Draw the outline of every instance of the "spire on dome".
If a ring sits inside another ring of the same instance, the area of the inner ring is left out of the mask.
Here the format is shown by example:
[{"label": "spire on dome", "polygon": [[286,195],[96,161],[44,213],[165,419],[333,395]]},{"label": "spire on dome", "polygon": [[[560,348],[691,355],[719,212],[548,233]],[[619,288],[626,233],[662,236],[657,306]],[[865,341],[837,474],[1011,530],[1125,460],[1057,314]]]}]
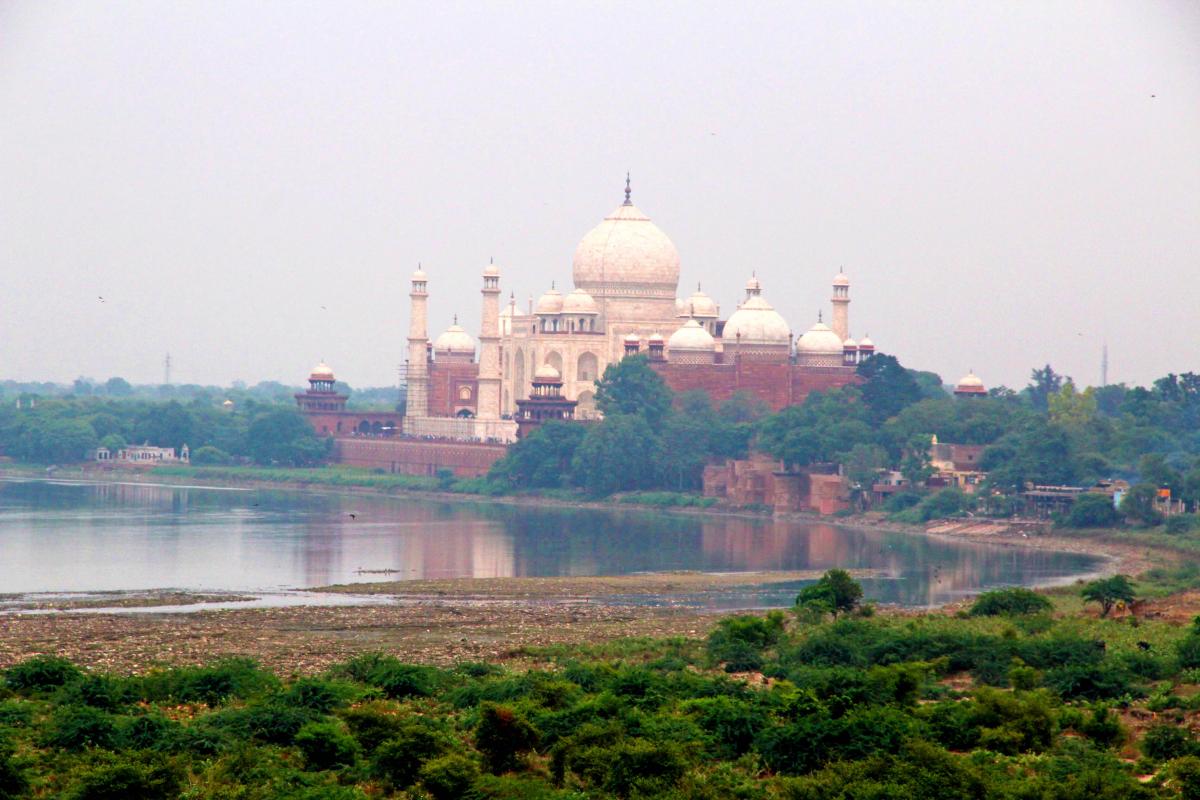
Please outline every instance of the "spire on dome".
[{"label": "spire on dome", "polygon": [[823,322],[823,313],[820,309],[818,312],[818,323]]},{"label": "spire on dome", "polygon": [[625,190],[625,199],[623,205],[628,206],[632,206],[631,197],[631,175],[629,171],[627,171]]}]

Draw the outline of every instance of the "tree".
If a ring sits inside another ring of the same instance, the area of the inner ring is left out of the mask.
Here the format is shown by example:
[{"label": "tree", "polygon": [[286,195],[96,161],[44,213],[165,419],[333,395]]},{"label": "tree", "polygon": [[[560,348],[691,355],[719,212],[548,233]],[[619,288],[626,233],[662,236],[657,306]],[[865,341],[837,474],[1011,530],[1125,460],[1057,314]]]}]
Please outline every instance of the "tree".
[{"label": "tree", "polygon": [[261,413],[255,417],[246,434],[247,451],[257,463],[266,465],[277,464],[292,466],[310,466],[324,458],[328,452],[328,440],[319,439],[308,422],[295,408],[277,407]]},{"label": "tree", "polygon": [[586,426],[573,422],[551,420],[538,427],[528,436],[511,445],[506,452],[504,457],[494,464],[489,473],[490,479],[506,483],[516,488],[555,488],[567,485],[571,478],[572,460],[587,431]]},{"label": "tree", "polygon": [[147,406],[138,417],[134,426],[134,440],[164,447],[181,448],[184,443],[197,444],[193,435],[193,416],[177,401],[173,400],[167,403]]},{"label": "tree", "polygon": [[845,473],[853,485],[858,485],[869,491],[879,470],[887,465],[887,455],[883,448],[873,444],[860,443],[853,446],[842,458]]},{"label": "tree", "polygon": [[1119,518],[1115,507],[1112,498],[1106,494],[1090,492],[1081,495],[1076,498],[1067,516],[1065,525],[1072,528],[1101,528],[1110,527],[1116,524]]},{"label": "tree", "polygon": [[1158,493],[1158,486],[1148,483],[1139,483],[1131,487],[1122,498],[1118,509],[1128,520],[1146,525],[1155,525],[1161,523],[1162,515],[1155,507],[1155,503]]},{"label": "tree", "polygon": [[1088,424],[1096,416],[1097,404],[1094,391],[1090,386],[1082,392],[1078,392],[1073,381],[1068,378],[1059,390],[1047,398],[1049,416],[1052,422],[1069,429],[1078,430]]},{"label": "tree", "polygon": [[110,397],[129,397],[133,392],[133,388],[129,382],[122,378],[114,376],[108,379],[104,385],[104,394]]},{"label": "tree", "polygon": [[859,604],[863,596],[863,590],[860,584],[852,578],[845,569],[830,569],[815,583],[803,588],[797,597],[797,606],[828,612],[836,616],[840,613],[847,613],[854,610]]},{"label": "tree", "polygon": [[597,409],[605,415],[624,414],[642,416],[655,430],[668,412],[672,403],[672,393],[661,378],[649,365],[648,357],[637,354],[608,365],[597,385],[595,400]]},{"label": "tree", "polygon": [[604,496],[614,492],[653,487],[659,443],[646,419],[639,415],[618,414],[607,417],[598,424],[591,425],[574,455],[571,468],[573,480],[593,495]]},{"label": "tree", "polygon": [[1054,371],[1048,363],[1042,369],[1034,369],[1031,374],[1031,382],[1025,391],[1032,406],[1037,410],[1044,412],[1048,410],[1050,396],[1058,392],[1062,388],[1063,377]]},{"label": "tree", "polygon": [[931,441],[930,437],[917,434],[913,436],[908,442],[904,450],[904,454],[900,464],[900,470],[904,478],[911,487],[916,487],[926,482],[933,475],[930,453]]},{"label": "tree", "polygon": [[894,416],[907,407],[922,399],[922,389],[909,370],[905,369],[895,357],[884,354],[878,354],[857,366],[857,373],[864,381],[861,387],[862,400],[869,410],[871,419],[875,424],[880,424]]},{"label": "tree", "polygon": [[1106,617],[1117,602],[1132,603],[1136,597],[1133,585],[1125,575],[1116,575],[1111,577],[1090,582],[1083,588],[1081,595],[1085,602],[1094,602],[1101,605],[1101,617]]}]

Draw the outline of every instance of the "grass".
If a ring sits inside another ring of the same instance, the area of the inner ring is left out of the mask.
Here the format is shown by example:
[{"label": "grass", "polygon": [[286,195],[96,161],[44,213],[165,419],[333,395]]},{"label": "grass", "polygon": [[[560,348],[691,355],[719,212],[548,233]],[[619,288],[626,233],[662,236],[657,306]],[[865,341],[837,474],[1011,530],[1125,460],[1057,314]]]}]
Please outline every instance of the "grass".
[{"label": "grass", "polygon": [[663,491],[631,492],[614,497],[618,503],[659,507],[685,507],[708,508],[716,504],[716,498],[708,497],[687,493]]}]

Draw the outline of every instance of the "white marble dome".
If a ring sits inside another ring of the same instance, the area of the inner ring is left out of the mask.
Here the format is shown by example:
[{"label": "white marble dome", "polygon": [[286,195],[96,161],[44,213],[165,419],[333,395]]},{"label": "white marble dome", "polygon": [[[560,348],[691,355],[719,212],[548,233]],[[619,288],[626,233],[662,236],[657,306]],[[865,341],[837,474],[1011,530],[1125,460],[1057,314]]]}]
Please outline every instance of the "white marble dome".
[{"label": "white marble dome", "polygon": [[561,312],[570,315],[577,314],[599,314],[598,306],[592,296],[582,289],[577,288],[568,293],[562,302]]},{"label": "white marble dome", "polygon": [[467,353],[474,354],[476,345],[475,341],[467,331],[455,322],[434,340],[433,347],[436,352],[463,354]]},{"label": "white marble dome", "polygon": [[534,379],[540,381],[552,382],[561,380],[561,376],[558,370],[550,364],[544,364],[535,371]]},{"label": "white marble dome", "polygon": [[796,346],[798,353],[841,355],[844,349],[844,343],[831,328],[822,322],[817,322],[798,339]]},{"label": "white marble dome", "polygon": [[309,379],[312,381],[329,381],[331,382],[335,380],[334,373],[330,367],[325,362],[319,362],[311,371]]},{"label": "white marble dome", "polygon": [[500,270],[498,266],[491,262],[484,267],[482,275],[486,277],[498,277],[500,274]]},{"label": "white marble dome", "polygon": [[833,286],[849,286],[850,282],[848,278],[844,273],[839,271],[839,272],[833,279]]},{"label": "white marble dome", "polygon": [[694,319],[689,319],[668,338],[667,345],[668,350],[672,353],[680,351],[715,351],[716,341],[709,332]]},{"label": "white marble dome", "polygon": [[535,307],[535,314],[558,314],[562,312],[564,300],[562,294],[556,289],[552,287],[539,298]]},{"label": "white marble dome", "polygon": [[628,295],[675,298],[680,271],[680,257],[672,240],[639,209],[628,202],[616,209],[582,238],[575,251],[573,261],[573,283],[596,297]]},{"label": "white marble dome", "polygon": [[747,299],[726,322],[722,334],[723,342],[746,345],[789,345],[791,332],[784,318],[760,295],[754,295]]},{"label": "white marble dome", "polygon": [[957,389],[980,389],[984,388],[983,381],[971,371],[958,382]]},{"label": "white marble dome", "polygon": [[685,302],[685,308],[683,312],[683,316],[692,316],[702,318],[711,318],[716,319],[719,315],[719,310],[717,304],[705,293],[698,289]]}]

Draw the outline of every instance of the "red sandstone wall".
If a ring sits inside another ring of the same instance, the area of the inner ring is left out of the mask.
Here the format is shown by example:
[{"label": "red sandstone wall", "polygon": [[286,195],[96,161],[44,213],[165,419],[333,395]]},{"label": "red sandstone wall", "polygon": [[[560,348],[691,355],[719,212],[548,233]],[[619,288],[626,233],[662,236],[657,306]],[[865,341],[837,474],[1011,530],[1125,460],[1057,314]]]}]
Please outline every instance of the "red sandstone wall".
[{"label": "red sandstone wall", "polygon": [[376,412],[368,411],[362,412],[344,411],[342,412],[308,412],[304,414],[317,434],[322,436],[331,435],[349,435],[358,429],[361,422],[375,423],[399,429],[403,416],[397,411],[385,412]]},{"label": "red sandstone wall", "polygon": [[[429,365],[429,416],[454,417],[459,409],[469,408],[474,415],[477,408],[478,374],[478,365],[474,363],[434,362]],[[470,390],[470,398],[467,402],[459,400],[458,393],[462,386],[467,386]]]},{"label": "red sandstone wall", "polygon": [[385,470],[389,473],[434,476],[441,470],[449,470],[459,477],[478,477],[486,474],[492,465],[505,454],[506,446],[494,444],[401,438],[340,438],[335,440],[333,456],[338,463],[356,467]]},{"label": "red sandstone wall", "polygon": [[739,359],[730,364],[681,364],[666,362],[651,362],[652,367],[675,392],[702,390],[708,393],[716,405],[723,402],[739,391],[747,392],[767,403],[774,412],[789,405],[800,404],[811,391],[832,389],[859,382],[853,367],[807,367],[778,362],[769,362]]}]

